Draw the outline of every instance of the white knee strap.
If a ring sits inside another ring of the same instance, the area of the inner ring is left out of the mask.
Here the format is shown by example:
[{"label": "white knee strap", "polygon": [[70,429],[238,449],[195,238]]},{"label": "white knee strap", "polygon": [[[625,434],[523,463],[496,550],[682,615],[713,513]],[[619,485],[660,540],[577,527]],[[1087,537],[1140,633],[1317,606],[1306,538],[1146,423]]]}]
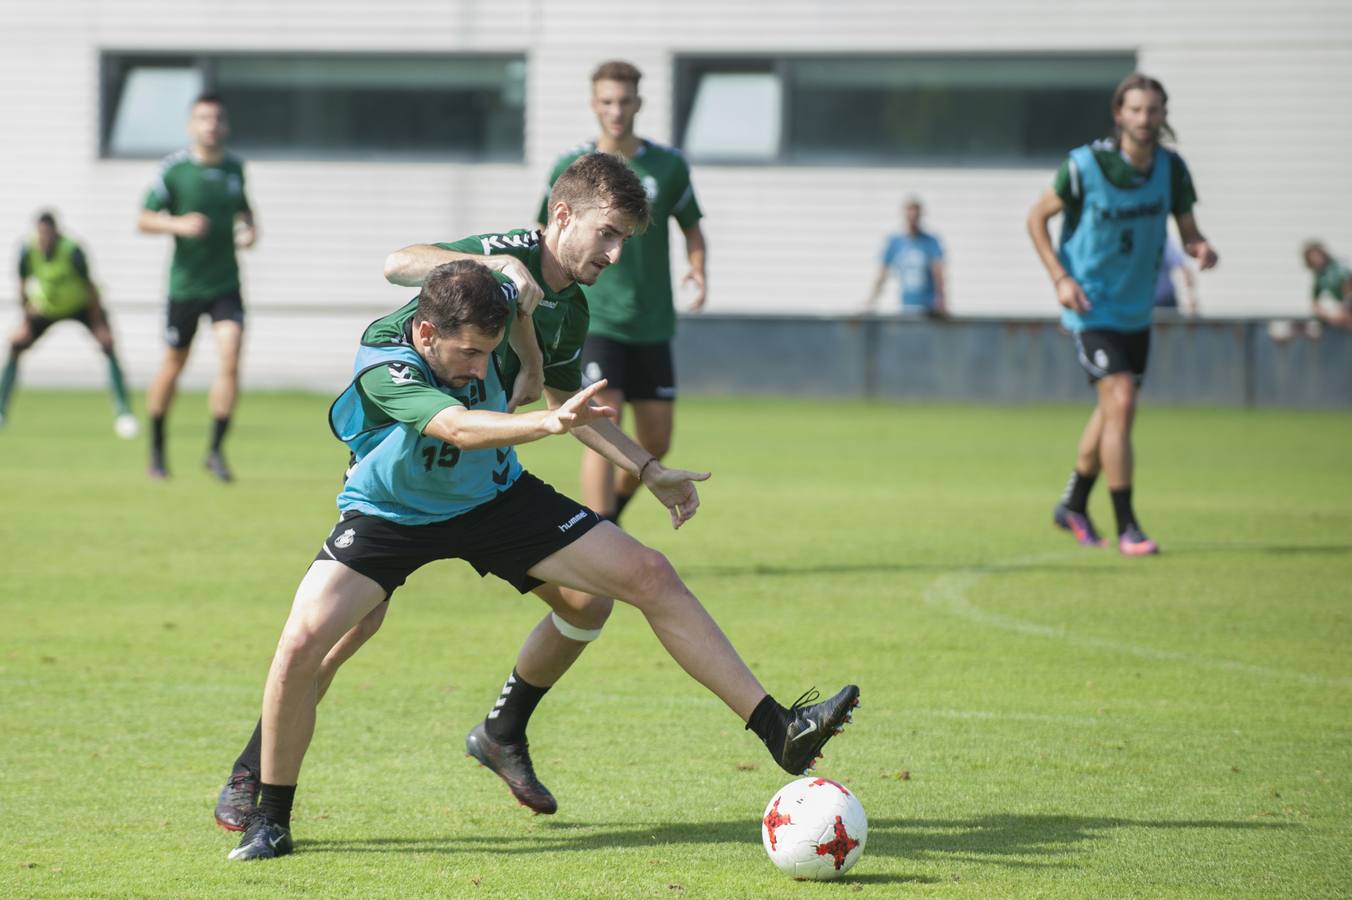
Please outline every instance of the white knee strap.
[{"label": "white knee strap", "polygon": [[560,617],[556,612],[551,612],[551,619],[556,628],[564,637],[581,642],[590,642],[596,640],[602,634],[602,629],[598,628],[589,630],[578,628],[570,624]]}]

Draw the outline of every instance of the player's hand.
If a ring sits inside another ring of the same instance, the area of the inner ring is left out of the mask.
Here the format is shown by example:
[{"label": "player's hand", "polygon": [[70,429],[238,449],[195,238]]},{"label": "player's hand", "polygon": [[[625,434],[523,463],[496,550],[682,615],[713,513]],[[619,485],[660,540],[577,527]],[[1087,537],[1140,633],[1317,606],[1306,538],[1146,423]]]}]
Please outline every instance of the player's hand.
[{"label": "player's hand", "polygon": [[706,290],[705,273],[699,270],[691,269],[684,277],[681,282],[681,288],[692,283],[695,287],[695,293],[688,308],[692,312],[700,312],[704,306],[706,299]]},{"label": "player's hand", "polygon": [[532,315],[539,303],[543,298],[543,290],[531,274],[527,266],[519,260],[511,256],[495,257],[502,260],[497,271],[509,278],[518,288],[517,307],[519,313],[527,316]]},{"label": "player's hand", "polygon": [[545,415],[542,426],[551,434],[561,434],[598,419],[617,415],[617,411],[610,407],[591,403],[593,397],[607,385],[607,379],[602,379],[584,388]]},{"label": "player's hand", "polygon": [[1066,275],[1056,281],[1056,289],[1058,301],[1065,308],[1075,312],[1082,313],[1089,311],[1092,307],[1083,290],[1073,277]]},{"label": "player's hand", "polygon": [[1185,252],[1197,260],[1200,269],[1206,270],[1215,266],[1219,260],[1218,254],[1212,249],[1207,241],[1201,240],[1185,244]]},{"label": "player's hand", "polygon": [[257,232],[252,226],[246,225],[240,225],[235,228],[234,233],[234,244],[237,249],[249,249],[255,245],[257,238]]},{"label": "player's hand", "polygon": [[659,462],[652,462],[643,471],[643,483],[658,500],[669,509],[673,529],[677,529],[696,514],[699,504],[699,497],[694,482],[708,480],[711,473],[666,468]]},{"label": "player's hand", "polygon": [[191,239],[199,239],[205,236],[210,228],[210,221],[206,215],[198,212],[192,212],[174,218],[174,233],[178,236]]},{"label": "player's hand", "polygon": [[533,403],[543,395],[543,373],[540,369],[523,365],[514,382],[511,396],[506,410],[510,413],[515,412],[518,407],[527,406]]}]

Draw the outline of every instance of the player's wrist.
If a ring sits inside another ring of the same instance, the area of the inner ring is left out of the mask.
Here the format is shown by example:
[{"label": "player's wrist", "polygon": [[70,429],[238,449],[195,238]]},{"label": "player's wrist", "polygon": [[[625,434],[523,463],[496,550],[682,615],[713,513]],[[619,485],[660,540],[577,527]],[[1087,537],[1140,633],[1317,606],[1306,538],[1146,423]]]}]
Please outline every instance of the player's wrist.
[{"label": "player's wrist", "polygon": [[646,472],[651,468],[655,475],[662,470],[661,464],[656,456],[651,456],[638,468],[637,477],[640,482],[643,482]]}]

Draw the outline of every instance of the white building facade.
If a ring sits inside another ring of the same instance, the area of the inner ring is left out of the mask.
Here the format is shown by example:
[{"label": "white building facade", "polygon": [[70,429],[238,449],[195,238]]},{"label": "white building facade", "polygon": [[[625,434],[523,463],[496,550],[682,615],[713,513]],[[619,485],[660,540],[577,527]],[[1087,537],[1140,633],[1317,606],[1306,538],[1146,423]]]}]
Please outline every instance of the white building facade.
[{"label": "white building facade", "polygon": [[[1024,231],[1026,209],[1051,180],[1058,155],[925,131],[932,152],[909,156],[884,145],[890,128],[913,128],[927,106],[901,107],[911,124],[882,123],[876,133],[817,108],[868,75],[946,109],[989,109],[1003,71],[1014,89],[1046,60],[1141,70],[1161,79],[1170,91],[1170,119],[1201,196],[1197,219],[1223,257],[1220,269],[1201,277],[1202,311],[1214,316],[1301,315],[1308,307],[1309,277],[1300,265],[1299,244],[1318,236],[1339,255],[1352,253],[1352,39],[1352,5],[1344,0],[1197,0],[1063,3],[1046,0],[683,2],[586,3],[579,0],[391,0],[378,4],[336,0],[54,0],[0,5],[0,234],[16,250],[38,210],[55,209],[65,230],[84,244],[108,302],[132,382],[143,387],[159,360],[169,240],[138,235],[135,216],[158,167],[153,157],[116,153],[120,101],[109,73],[138,59],[216,59],[215,70],[270,97],[262,64],[330,58],[429,61],[505,105],[444,139],[485,128],[466,153],[365,147],[362,133],[341,154],[314,148],[245,155],[250,194],[261,224],[261,243],[243,257],[245,299],[251,314],[244,375],[249,385],[333,388],[342,381],[360,325],[409,296],[380,278],[385,253],[407,244],[530,225],[555,156],[596,132],[588,106],[590,71],[603,58],[628,58],[644,71],[639,132],[658,141],[684,143],[699,102],[697,76],[731,72],[782,106],[770,117],[759,104],[724,138],[725,153],[689,154],[710,248],[708,311],[845,315],[860,309],[877,270],[884,235],[898,226],[902,196],[918,194],[947,250],[951,308],[957,315],[1052,317],[1054,297]],[[57,328],[25,359],[25,383],[97,384],[102,376],[78,327]],[[15,274],[0,280],[0,328],[16,321]],[[465,67],[518,78],[519,91],[472,84]],[[201,347],[188,373],[192,383],[210,376],[211,351]],[[1107,131],[1106,107],[1076,142]],[[440,114],[416,108],[392,124]],[[404,86],[418,81],[407,73],[388,77]],[[673,272],[685,272],[677,245]]]}]

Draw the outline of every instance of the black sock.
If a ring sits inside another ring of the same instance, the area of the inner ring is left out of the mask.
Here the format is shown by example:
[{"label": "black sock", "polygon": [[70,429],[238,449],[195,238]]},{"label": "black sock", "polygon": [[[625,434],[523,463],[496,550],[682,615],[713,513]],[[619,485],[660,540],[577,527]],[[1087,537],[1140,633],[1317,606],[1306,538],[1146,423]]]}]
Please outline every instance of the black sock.
[{"label": "black sock", "polygon": [[211,443],[211,452],[216,454],[220,452],[223,439],[230,424],[231,420],[229,416],[222,418],[217,418],[213,420],[213,425]]},{"label": "black sock", "polygon": [[1119,489],[1115,489],[1110,491],[1117,522],[1118,536],[1122,535],[1129,528],[1137,524],[1132,507],[1132,487],[1128,486]]},{"label": "black sock", "polygon": [[165,415],[160,415],[156,416],[152,415],[150,419],[151,423],[152,453],[157,459],[162,459],[164,450],[164,435]]},{"label": "black sock", "polygon": [[617,523],[620,516],[627,505],[634,497],[634,493],[621,493],[617,492],[614,512],[611,521]]},{"label": "black sock", "polygon": [[749,718],[746,727],[758,736],[771,752],[777,760],[783,749],[789,721],[789,711],[776,702],[768,693],[758,704]]},{"label": "black sock", "polygon": [[261,783],[258,810],[271,822],[289,830],[293,803],[297,785],[276,785]]},{"label": "black sock", "polygon": [[528,722],[536,707],[549,688],[535,686],[523,681],[514,667],[511,675],[504,685],[499,698],[485,720],[485,729],[490,737],[498,741],[517,743],[524,741]]},{"label": "black sock", "polygon": [[251,737],[235,763],[235,768],[247,768],[256,774],[261,772],[261,718],[257,724]]},{"label": "black sock", "polygon": [[1073,472],[1060,501],[1070,510],[1082,514],[1086,513],[1088,497],[1097,478],[1097,473],[1090,475],[1081,474],[1078,469]]}]

